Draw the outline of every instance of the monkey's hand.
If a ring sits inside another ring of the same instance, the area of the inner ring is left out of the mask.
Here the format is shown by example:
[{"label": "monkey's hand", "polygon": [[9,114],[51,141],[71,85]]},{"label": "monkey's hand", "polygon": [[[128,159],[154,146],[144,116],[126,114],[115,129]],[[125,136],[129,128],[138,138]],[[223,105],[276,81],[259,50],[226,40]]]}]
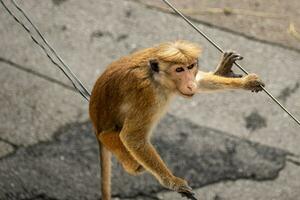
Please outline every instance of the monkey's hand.
[{"label": "monkey's hand", "polygon": [[260,86],[265,86],[265,85],[259,78],[256,74],[250,74],[242,78],[243,80],[243,88],[247,90],[251,90],[253,92],[258,92],[262,90],[262,87]]},{"label": "monkey's hand", "polygon": [[232,70],[233,63],[238,60],[242,60],[243,58],[242,56],[232,51],[227,51],[223,53],[221,60],[217,67],[215,73],[214,71],[214,75],[222,76],[226,77],[239,78],[243,76],[240,74],[235,74]]},{"label": "monkey's hand", "polygon": [[192,191],[192,189],[185,180],[175,176],[170,179],[165,179],[167,180],[162,181],[162,185],[181,194],[182,196],[192,200],[195,199],[194,194]]}]

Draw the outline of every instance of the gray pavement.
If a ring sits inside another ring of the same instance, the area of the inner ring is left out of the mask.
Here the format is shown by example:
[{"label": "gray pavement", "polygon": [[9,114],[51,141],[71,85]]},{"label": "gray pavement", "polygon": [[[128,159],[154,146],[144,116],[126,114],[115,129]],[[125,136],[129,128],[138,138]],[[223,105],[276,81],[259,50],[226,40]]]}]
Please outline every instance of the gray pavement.
[{"label": "gray pavement", "polygon": [[[277,45],[293,49],[299,52],[300,42],[299,31],[300,21],[299,14],[300,2],[297,0],[282,1],[258,0],[245,0],[241,1],[229,0],[220,0],[216,1],[206,0],[171,0],[170,2],[188,16],[209,26],[242,35],[255,40],[259,40],[265,43],[269,43],[273,45]],[[164,12],[171,12],[163,1],[143,0],[134,0],[136,1]],[[294,26],[294,30],[290,28],[292,23]]]},{"label": "gray pavement", "polygon": [[[88,118],[87,103],[70,86],[63,74],[50,63],[42,52],[32,42],[25,32],[0,5],[0,34],[1,38],[0,55],[0,80],[2,84],[0,99],[0,199],[100,199],[99,183],[97,148]],[[197,197],[205,199],[264,199],[293,200],[298,198],[300,183],[299,178],[300,128],[264,94],[257,94],[241,91],[233,91],[214,94],[200,94],[190,101],[178,97],[170,107],[169,113],[156,129],[154,142],[174,173],[187,178],[196,189]],[[29,1],[19,2],[49,40],[82,81],[90,89],[98,76],[110,62],[137,49],[144,48],[163,41],[185,39],[200,43],[205,50],[200,63],[204,70],[213,70],[221,55],[178,17],[151,9],[135,2],[115,0],[109,1],[102,0],[85,2],[81,1]],[[291,50],[258,42],[197,23],[197,25],[212,37],[225,49],[233,49],[241,53],[245,58],[241,63],[250,71],[258,73],[265,81],[268,89],[300,118],[300,67],[300,53]],[[115,197],[121,199],[181,199],[176,193],[164,191],[150,175],[138,177],[128,176],[115,162],[113,182]]]},{"label": "gray pavement", "polygon": [[[98,151],[96,139],[91,133],[92,129],[89,122],[78,123],[74,122],[59,128],[54,135],[54,139],[50,142],[41,143],[25,148],[21,148],[12,156],[5,157],[0,160],[1,171],[0,176],[0,199],[10,198],[15,199],[32,199],[36,196],[43,194],[54,199],[97,199],[99,195],[99,184]],[[168,114],[155,131],[154,143],[164,159],[178,176],[186,177],[195,188],[222,181],[228,180],[249,179],[258,181],[275,179],[285,165],[288,152],[282,150],[253,143],[211,128],[199,126],[190,122]],[[119,164],[114,163],[113,190],[114,196],[122,197],[151,196],[163,189],[158,184],[149,174],[137,177],[129,176],[121,169]]]}]

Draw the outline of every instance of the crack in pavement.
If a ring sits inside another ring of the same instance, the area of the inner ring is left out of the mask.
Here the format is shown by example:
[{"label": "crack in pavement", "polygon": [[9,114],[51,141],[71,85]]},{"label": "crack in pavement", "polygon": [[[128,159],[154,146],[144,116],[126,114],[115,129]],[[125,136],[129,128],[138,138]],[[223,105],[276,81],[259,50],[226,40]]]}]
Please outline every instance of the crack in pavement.
[{"label": "crack in pavement", "polygon": [[294,165],[299,166],[300,166],[300,156],[291,154],[292,155],[288,155],[286,159],[286,161],[287,161],[294,164]]},{"label": "crack in pavement", "polygon": [[5,145],[9,145],[5,147],[6,146],[2,147],[4,146],[1,147],[6,149],[3,150],[2,148],[0,156],[0,161],[3,157],[4,158],[8,156],[14,155],[19,147],[19,146],[13,143],[6,139],[0,137],[0,142],[1,142]]},{"label": "crack in pavement", "polygon": [[[114,195],[112,197],[114,198],[126,200],[132,200],[130,199],[139,200],[160,200],[157,196],[153,196],[153,194],[151,195],[152,194],[148,194],[138,193],[138,194],[131,196]],[[162,192],[160,191],[158,191],[158,192]],[[157,194],[157,190],[156,192]]]},{"label": "crack in pavement", "polygon": [[[74,200],[89,199],[100,199],[98,147],[90,122],[74,122],[59,128],[54,135],[53,141],[39,143],[28,147],[20,147],[15,154],[0,159],[0,199],[4,199],[9,196],[10,200],[18,200],[21,194],[22,199],[28,199],[44,194],[45,199],[49,198],[58,199],[70,199]],[[177,176],[186,178],[192,187],[196,188],[223,181],[229,180],[248,179],[256,181],[273,180],[277,178],[279,173],[285,166],[287,160],[286,156],[292,154],[283,150],[248,141],[211,128],[199,126],[185,119],[181,119],[168,114],[158,126],[155,132],[153,142],[159,152],[170,168]],[[155,199],[155,194],[164,190],[153,177],[146,173],[137,177],[128,175],[114,159],[113,166],[113,197],[132,199],[139,196],[143,199]]]},{"label": "crack in pavement", "polygon": [[[240,36],[249,40],[273,46],[278,47],[300,53],[300,49],[282,44],[266,40],[257,38],[253,36],[248,35],[244,33],[233,30],[229,28],[218,26],[212,23],[211,23],[197,19],[187,15],[185,15],[187,18],[193,22],[199,23],[206,26],[232,34],[238,36]],[[169,14],[179,17],[178,14],[174,13],[171,9],[161,9],[160,7],[152,5],[150,5],[141,1],[142,0],[125,0],[127,1],[134,2],[142,5],[146,7],[145,8],[154,10]]]},{"label": "crack in pavement", "polygon": [[59,85],[66,89],[73,91],[76,91],[73,87],[62,82],[61,81],[51,77],[38,72],[34,70],[30,69],[27,67],[25,67],[10,60],[2,57],[0,57],[0,62],[4,63],[10,66],[22,71],[33,75],[48,81],[52,83],[58,84]]},{"label": "crack in pavement", "polygon": [[[0,141],[4,142],[4,143],[8,144],[14,148],[14,152],[18,147],[19,146],[11,142],[10,141],[0,137]],[[0,159],[1,159],[1,158],[0,157]]]},{"label": "crack in pavement", "polygon": [[27,197],[23,197],[23,194],[18,194],[12,195],[8,194],[5,196],[5,200],[15,199],[22,200],[60,200],[56,198],[53,198],[49,196],[44,193],[37,193],[39,194],[35,194],[28,198]]}]

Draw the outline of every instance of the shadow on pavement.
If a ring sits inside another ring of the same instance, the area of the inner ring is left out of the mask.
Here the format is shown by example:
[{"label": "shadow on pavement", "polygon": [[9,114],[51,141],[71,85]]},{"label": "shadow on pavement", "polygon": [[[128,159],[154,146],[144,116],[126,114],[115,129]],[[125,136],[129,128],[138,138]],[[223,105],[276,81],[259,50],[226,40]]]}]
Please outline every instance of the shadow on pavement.
[{"label": "shadow on pavement", "polygon": [[[33,199],[66,199],[79,200],[86,199],[91,200],[100,199],[98,157],[98,148],[90,122],[80,123],[76,122],[60,128],[55,135],[55,139],[50,142],[40,143],[30,147],[19,148],[15,153],[0,160],[0,199],[6,200]],[[171,115],[167,115],[158,126],[154,134],[154,144],[166,162],[177,176],[184,177],[190,182],[193,187],[198,187],[226,180],[249,179],[257,181],[275,179],[280,171],[285,166],[286,156],[288,152],[238,138],[217,130],[196,125],[187,120],[177,118]],[[118,164],[114,161],[113,172],[113,195],[120,197],[133,198],[137,195],[150,197],[164,189],[148,174],[136,177],[126,174]]]}]

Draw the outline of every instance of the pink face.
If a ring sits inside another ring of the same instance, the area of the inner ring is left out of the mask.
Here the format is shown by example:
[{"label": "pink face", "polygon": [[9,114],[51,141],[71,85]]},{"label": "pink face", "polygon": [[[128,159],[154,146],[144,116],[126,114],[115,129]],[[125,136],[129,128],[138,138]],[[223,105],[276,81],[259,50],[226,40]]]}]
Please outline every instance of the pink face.
[{"label": "pink face", "polygon": [[195,61],[187,65],[177,65],[177,64],[170,67],[168,71],[171,76],[172,79],[175,83],[177,91],[181,95],[185,97],[192,97],[196,92],[197,88],[196,79],[196,75],[198,71],[198,68],[197,61]]}]

